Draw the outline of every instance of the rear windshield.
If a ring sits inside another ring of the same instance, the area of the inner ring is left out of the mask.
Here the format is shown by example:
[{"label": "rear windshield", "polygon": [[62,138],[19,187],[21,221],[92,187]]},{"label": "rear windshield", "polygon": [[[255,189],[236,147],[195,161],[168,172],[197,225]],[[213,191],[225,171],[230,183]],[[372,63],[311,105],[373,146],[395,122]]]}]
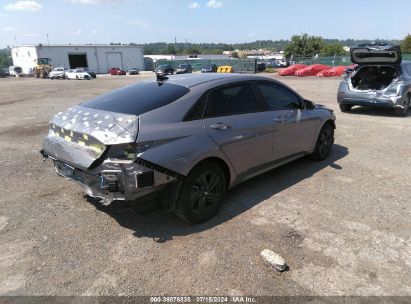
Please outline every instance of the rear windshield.
[{"label": "rear windshield", "polygon": [[169,83],[153,82],[142,82],[119,89],[98,97],[86,103],[82,104],[82,106],[95,109],[120,113],[135,115],[140,115],[169,104],[175,101],[189,92],[189,89],[183,86]]}]

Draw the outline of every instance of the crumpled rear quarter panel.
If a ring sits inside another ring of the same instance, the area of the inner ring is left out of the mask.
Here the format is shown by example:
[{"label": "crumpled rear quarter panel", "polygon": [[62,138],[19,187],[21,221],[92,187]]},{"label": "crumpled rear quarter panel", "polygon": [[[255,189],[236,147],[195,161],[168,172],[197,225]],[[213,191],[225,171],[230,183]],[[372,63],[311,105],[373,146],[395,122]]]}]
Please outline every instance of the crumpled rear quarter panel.
[{"label": "crumpled rear quarter panel", "polygon": [[104,153],[105,149],[110,145],[121,144],[135,142],[138,132],[138,117],[133,115],[103,111],[80,106],[76,106],[54,116],[50,123],[50,130],[48,135],[44,141],[44,152],[48,155],[67,163],[82,168],[87,168]]}]

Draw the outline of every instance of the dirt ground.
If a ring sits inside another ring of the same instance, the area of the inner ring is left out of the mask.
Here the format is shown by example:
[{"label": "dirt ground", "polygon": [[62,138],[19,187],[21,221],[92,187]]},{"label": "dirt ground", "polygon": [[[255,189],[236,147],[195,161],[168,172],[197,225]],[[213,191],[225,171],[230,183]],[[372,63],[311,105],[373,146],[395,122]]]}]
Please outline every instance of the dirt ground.
[{"label": "dirt ground", "polygon": [[[55,113],[111,90],[151,76],[135,76],[103,77],[88,81],[25,79],[0,79],[0,291],[0,295],[334,295],[411,295],[411,116],[400,118],[383,109],[357,108],[348,114],[339,112],[335,97],[340,79],[298,78],[280,78],[305,97],[334,109],[337,117],[336,142],[329,159],[320,163],[302,159],[253,179],[232,190],[219,214],[209,222],[196,226],[187,225],[172,215],[158,210],[142,214],[137,213],[135,207],[120,202],[104,208],[88,200],[79,186],[57,176],[50,162],[43,162],[39,153],[49,120]],[[290,270],[279,275],[262,262],[260,252],[266,248],[273,250],[286,260]]]}]

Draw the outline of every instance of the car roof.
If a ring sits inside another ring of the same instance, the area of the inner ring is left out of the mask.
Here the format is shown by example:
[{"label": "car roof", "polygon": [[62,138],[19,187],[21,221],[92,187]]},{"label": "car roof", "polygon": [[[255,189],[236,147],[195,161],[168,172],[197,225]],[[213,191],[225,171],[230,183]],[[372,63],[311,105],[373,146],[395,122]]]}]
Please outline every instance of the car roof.
[{"label": "car roof", "polygon": [[261,80],[265,80],[276,81],[272,79],[265,77],[247,74],[226,73],[213,73],[209,74],[201,74],[179,75],[167,76],[168,79],[163,81],[166,82],[171,83],[183,86],[189,88],[193,87],[200,84],[211,82],[217,82],[220,80],[226,80],[231,79],[235,82],[240,81]]}]

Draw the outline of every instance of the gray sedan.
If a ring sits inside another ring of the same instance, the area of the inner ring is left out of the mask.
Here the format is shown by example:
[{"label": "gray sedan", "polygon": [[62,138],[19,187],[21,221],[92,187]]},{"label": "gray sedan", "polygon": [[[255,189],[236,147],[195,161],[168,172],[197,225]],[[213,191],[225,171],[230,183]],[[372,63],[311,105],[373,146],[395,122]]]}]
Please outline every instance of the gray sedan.
[{"label": "gray sedan", "polygon": [[341,83],[338,90],[337,98],[341,111],[346,112],[350,111],[352,107],[357,105],[364,106],[372,106],[392,108],[398,116],[405,116],[411,106],[411,62],[402,62],[402,57],[400,47],[383,44],[374,44],[355,47],[351,49],[351,60],[358,65]]},{"label": "gray sedan", "polygon": [[205,222],[218,211],[227,190],[250,178],[306,155],[311,155],[314,159],[323,160],[329,155],[334,139],[335,117],[331,110],[304,99],[296,92],[278,81],[253,75],[221,74],[197,74],[199,75],[160,77],[155,80],[143,81],[111,92],[57,114],[51,121],[49,133],[44,142],[43,157],[52,159],[58,174],[81,185],[89,196],[100,198],[102,204],[108,205],[115,200],[139,201],[148,195],[159,194],[164,205],[186,221],[193,223]]}]

